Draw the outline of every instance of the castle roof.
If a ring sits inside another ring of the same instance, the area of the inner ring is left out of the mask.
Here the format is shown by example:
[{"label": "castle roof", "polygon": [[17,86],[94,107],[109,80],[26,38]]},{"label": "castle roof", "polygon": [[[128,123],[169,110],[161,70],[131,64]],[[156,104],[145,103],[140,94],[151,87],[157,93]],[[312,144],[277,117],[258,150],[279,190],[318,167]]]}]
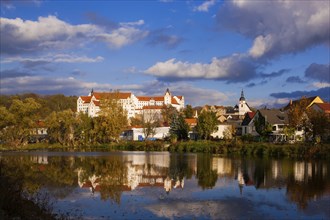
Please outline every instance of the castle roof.
[{"label": "castle roof", "polygon": [[80,96],[80,97],[84,103],[90,103],[91,100],[91,96]]},{"label": "castle roof", "polygon": [[96,99],[99,99],[109,97],[113,97],[117,99],[127,99],[131,97],[131,93],[113,92],[94,92],[93,95]]}]

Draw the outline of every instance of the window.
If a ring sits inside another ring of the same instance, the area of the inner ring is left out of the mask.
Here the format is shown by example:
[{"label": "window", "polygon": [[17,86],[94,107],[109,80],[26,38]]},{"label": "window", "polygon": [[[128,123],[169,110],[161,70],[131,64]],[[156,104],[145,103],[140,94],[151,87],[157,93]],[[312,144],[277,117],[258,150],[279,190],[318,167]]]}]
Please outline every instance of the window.
[{"label": "window", "polygon": [[272,129],[274,131],[276,131],[276,126],[273,126]]}]

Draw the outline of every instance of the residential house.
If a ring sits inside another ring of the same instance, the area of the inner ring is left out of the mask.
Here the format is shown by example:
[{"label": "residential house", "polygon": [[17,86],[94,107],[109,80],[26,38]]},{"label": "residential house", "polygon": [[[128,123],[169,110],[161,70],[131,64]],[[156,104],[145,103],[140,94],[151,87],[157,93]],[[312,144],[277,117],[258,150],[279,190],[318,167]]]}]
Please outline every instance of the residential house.
[{"label": "residential house", "polygon": [[329,118],[330,116],[330,103],[313,103],[310,108],[315,110],[321,112],[325,113]]},{"label": "residential house", "polygon": [[198,136],[198,134],[195,129],[195,127],[197,124],[197,118],[186,118],[185,121],[189,126],[190,130],[188,134],[189,139],[193,140],[197,140]]},{"label": "residential house", "polygon": [[225,132],[228,132],[229,137],[226,137],[230,139],[232,138],[232,134],[231,130],[232,131],[234,126],[231,124],[225,123],[227,124],[218,124],[217,127],[216,131],[211,134],[211,137],[215,139],[224,139],[225,137]]},{"label": "residential house", "polygon": [[254,122],[254,117],[256,113],[254,112],[248,112],[246,113],[241,125],[242,131],[242,135],[246,135],[249,134],[253,136],[257,136],[259,135],[256,130]]},{"label": "residential house", "polygon": [[[315,103],[324,103],[324,101],[318,96],[315,96],[311,97],[304,97],[302,98],[306,98],[308,103],[306,108],[312,107],[311,106]],[[303,100],[301,99],[297,100],[292,101],[291,99],[288,105],[284,107],[284,110],[289,110],[291,106],[297,105]]]},{"label": "residential house", "polygon": [[288,115],[286,111],[275,109],[261,109],[259,110],[258,110],[253,118],[254,121],[262,122],[263,123],[258,126],[261,126],[266,127],[268,123],[271,127],[270,139],[268,140],[275,142],[280,142],[285,141],[288,139],[287,138],[283,132],[284,127],[289,123],[288,119]]}]

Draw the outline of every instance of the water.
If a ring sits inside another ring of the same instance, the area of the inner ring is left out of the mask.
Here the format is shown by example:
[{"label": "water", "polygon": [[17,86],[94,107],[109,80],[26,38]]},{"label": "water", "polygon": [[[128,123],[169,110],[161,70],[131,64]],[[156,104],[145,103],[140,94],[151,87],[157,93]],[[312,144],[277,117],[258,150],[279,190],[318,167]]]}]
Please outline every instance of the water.
[{"label": "water", "polygon": [[73,218],[92,219],[330,219],[330,163],[326,161],[305,161],[282,159],[249,159],[218,157],[206,154],[173,154],[166,152],[155,152],[151,153],[139,152],[90,152],[86,153],[68,152],[30,152],[26,153],[3,153],[0,157],[4,168],[8,165],[16,167],[24,177],[24,186],[29,193],[41,192],[48,195],[53,207],[53,212],[68,214]]}]

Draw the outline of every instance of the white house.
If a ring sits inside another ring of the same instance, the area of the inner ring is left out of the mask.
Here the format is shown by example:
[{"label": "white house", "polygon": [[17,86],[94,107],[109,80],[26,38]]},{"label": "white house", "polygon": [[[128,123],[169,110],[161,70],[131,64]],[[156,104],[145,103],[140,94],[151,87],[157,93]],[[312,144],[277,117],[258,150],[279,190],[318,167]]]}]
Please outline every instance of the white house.
[{"label": "white house", "polygon": [[229,124],[218,124],[217,126],[217,130],[211,134],[212,137],[218,139],[223,139],[224,137],[224,132],[229,129],[230,130],[232,130],[233,125]]},{"label": "white house", "polygon": [[[121,136],[122,139],[126,140],[141,141],[145,140],[144,128],[138,127],[134,127],[130,129],[123,132],[123,133]],[[169,133],[170,127],[156,127],[155,129],[155,133],[153,136],[149,137],[148,138],[152,140],[157,139],[163,139],[168,136],[169,136]]]}]

